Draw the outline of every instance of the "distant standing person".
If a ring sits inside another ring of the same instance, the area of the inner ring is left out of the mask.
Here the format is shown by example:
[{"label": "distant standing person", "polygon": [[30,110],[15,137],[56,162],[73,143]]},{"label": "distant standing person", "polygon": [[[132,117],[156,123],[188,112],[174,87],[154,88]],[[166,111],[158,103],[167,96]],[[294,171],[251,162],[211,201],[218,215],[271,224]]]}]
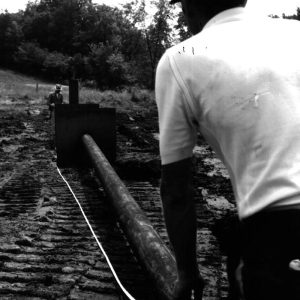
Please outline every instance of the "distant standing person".
[{"label": "distant standing person", "polygon": [[63,95],[61,93],[61,86],[60,84],[56,84],[55,89],[55,91],[49,95],[48,99],[49,111],[50,113],[48,118],[51,119],[52,117],[53,112],[56,104],[63,104]]}]

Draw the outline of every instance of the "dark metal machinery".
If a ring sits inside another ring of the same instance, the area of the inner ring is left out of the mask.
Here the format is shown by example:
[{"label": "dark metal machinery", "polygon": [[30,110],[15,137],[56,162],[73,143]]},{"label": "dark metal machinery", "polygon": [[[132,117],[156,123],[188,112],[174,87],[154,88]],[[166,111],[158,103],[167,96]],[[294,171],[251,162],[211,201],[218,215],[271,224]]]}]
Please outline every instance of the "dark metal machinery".
[{"label": "dark metal machinery", "polygon": [[86,151],[84,150],[81,138],[84,134],[90,134],[111,162],[115,161],[116,145],[116,135],[115,128],[116,114],[114,108],[99,108],[99,105],[95,104],[72,104],[66,105],[62,104],[55,107],[55,140],[57,152],[57,165],[60,167],[91,166],[91,162],[87,155]]}]

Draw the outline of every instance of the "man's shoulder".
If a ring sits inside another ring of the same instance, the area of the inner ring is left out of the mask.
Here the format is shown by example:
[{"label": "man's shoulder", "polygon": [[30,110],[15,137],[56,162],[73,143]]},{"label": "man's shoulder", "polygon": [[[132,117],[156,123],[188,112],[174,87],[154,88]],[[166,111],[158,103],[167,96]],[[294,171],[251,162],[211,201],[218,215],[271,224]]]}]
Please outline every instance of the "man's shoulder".
[{"label": "man's shoulder", "polygon": [[195,55],[196,50],[199,43],[199,36],[197,35],[198,36],[193,36],[167,49],[161,58],[158,65],[158,70],[168,70],[172,68],[173,61],[190,60],[191,57]]},{"label": "man's shoulder", "polygon": [[194,47],[199,43],[201,43],[202,37],[202,33],[200,33],[198,34],[193,36],[183,41],[182,41],[171,47],[166,51],[167,55],[172,56],[176,54],[194,54],[193,51],[193,47]]}]

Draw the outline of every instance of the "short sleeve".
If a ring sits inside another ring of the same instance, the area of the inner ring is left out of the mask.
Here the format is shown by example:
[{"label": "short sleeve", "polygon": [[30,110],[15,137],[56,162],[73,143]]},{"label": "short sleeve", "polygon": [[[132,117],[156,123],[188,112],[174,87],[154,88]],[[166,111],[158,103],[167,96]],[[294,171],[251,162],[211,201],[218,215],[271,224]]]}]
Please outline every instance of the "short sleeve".
[{"label": "short sleeve", "polygon": [[189,112],[188,105],[183,92],[176,79],[176,77],[171,67],[167,51],[161,59],[158,65],[156,75],[155,93],[159,117],[159,126],[160,132],[159,136],[160,140],[160,153],[163,166],[164,165],[188,158],[192,156],[194,147],[196,142],[196,129],[193,123],[193,117]]}]

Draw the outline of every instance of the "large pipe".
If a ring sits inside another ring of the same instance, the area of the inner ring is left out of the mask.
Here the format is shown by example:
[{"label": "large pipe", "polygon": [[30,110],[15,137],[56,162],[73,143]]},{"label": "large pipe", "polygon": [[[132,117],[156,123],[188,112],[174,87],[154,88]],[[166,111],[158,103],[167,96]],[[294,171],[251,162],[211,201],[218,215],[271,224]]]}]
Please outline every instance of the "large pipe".
[{"label": "large pipe", "polygon": [[165,299],[172,300],[173,289],[176,278],[176,267],[174,258],[159,236],[142,210],[133,198],[108,161],[91,136],[87,135],[82,136],[83,143],[91,159],[97,175],[103,184],[104,188],[110,199],[128,239],[148,273],[153,280],[157,288],[160,295]]}]

